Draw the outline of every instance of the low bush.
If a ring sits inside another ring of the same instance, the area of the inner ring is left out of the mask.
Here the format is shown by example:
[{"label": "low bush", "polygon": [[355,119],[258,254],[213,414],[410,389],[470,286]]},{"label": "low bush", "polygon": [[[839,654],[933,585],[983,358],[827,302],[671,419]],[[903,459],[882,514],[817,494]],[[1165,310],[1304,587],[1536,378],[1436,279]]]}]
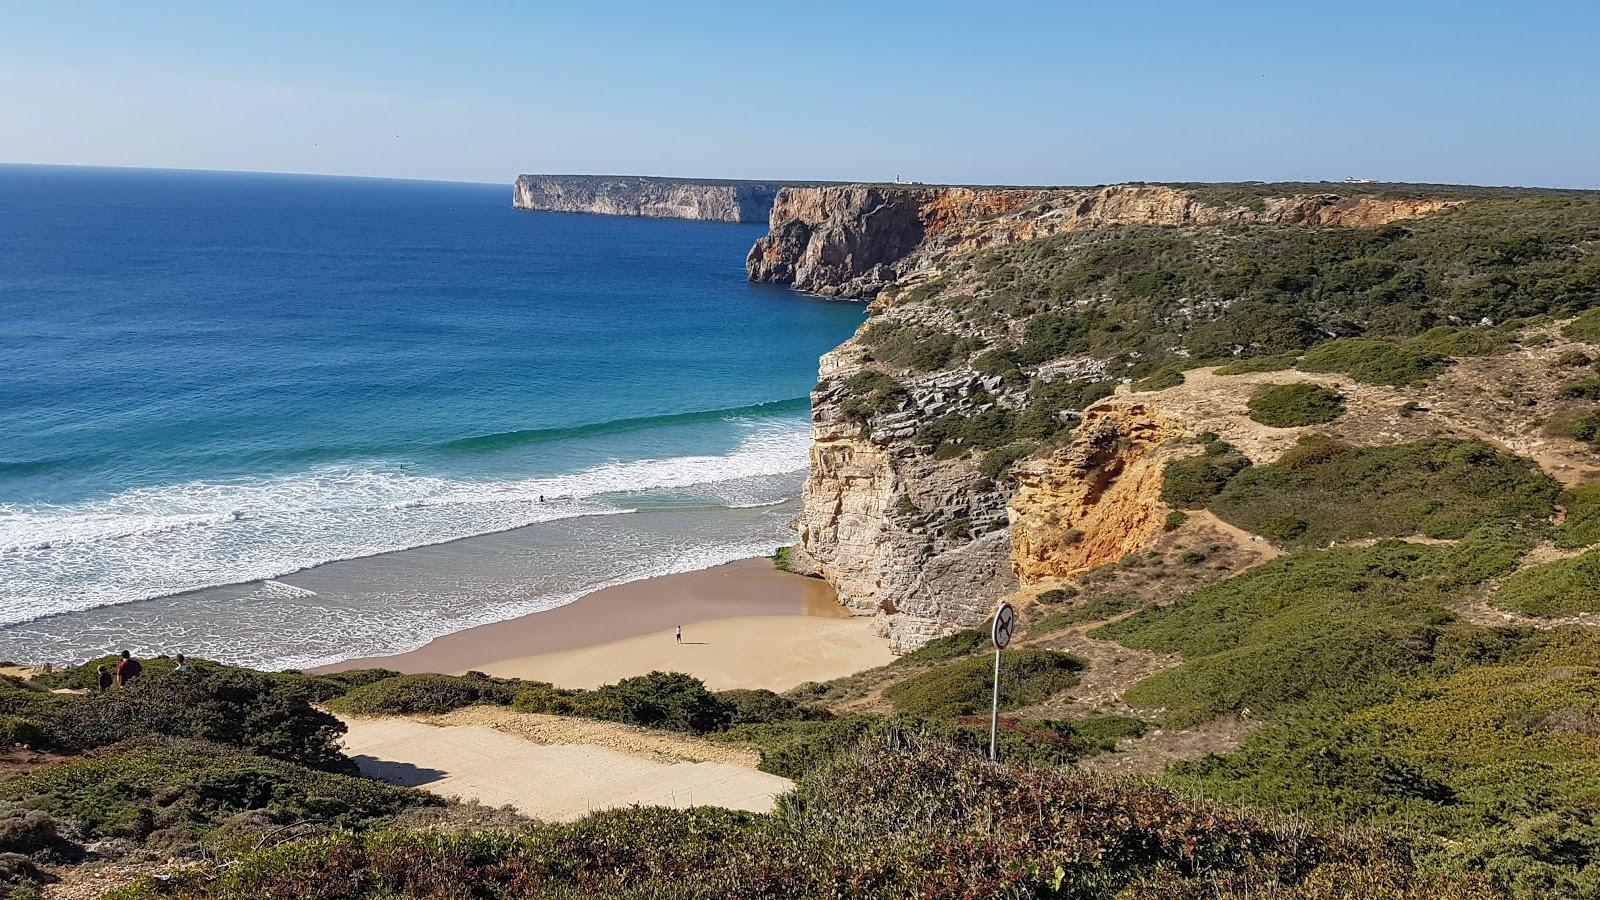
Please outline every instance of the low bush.
[{"label": "low bush", "polygon": [[975,628],[961,630],[933,639],[916,650],[898,657],[891,665],[904,666],[944,661],[966,657],[979,652],[990,645],[990,626],[987,622]]},{"label": "low bush", "polygon": [[[540,683],[524,683],[514,701],[517,708],[525,712],[586,717],[620,722],[641,727],[705,734],[725,729],[737,713],[739,696],[732,703],[710,692],[699,679],[680,673],[650,672],[591,690],[561,689]],[[789,702],[778,698],[767,706],[774,709]],[[754,707],[746,706],[746,715]]]},{"label": "low bush", "polygon": [[1297,366],[1303,371],[1322,373],[1341,372],[1363,383],[1402,386],[1422,385],[1444,371],[1450,363],[1449,356],[1400,344],[1387,340],[1368,338],[1342,338],[1317,345],[1306,351]]},{"label": "low bush", "polygon": [[196,841],[241,812],[259,810],[281,815],[286,820],[314,820],[351,826],[371,823],[411,807],[443,804],[436,796],[363,778],[322,772],[213,744],[145,735],[98,751],[88,757],[42,768],[0,783],[0,802],[15,808],[37,810],[57,819],[73,821],[88,839],[120,837],[143,841],[159,830],[170,844]]},{"label": "low bush", "polygon": [[[1357,447],[1309,434],[1273,464],[1240,470],[1208,504],[1218,517],[1290,547],[1326,546],[1330,541],[1421,534],[1434,538],[1458,538],[1484,524],[1531,525],[1545,521],[1553,514],[1559,486],[1528,459],[1501,452],[1481,442],[1440,439],[1376,447]],[[1198,490],[1180,497],[1192,504]]]},{"label": "low bush", "polygon": [[1023,441],[1009,444],[987,451],[980,460],[978,468],[981,475],[992,480],[1001,478],[1008,474],[1012,466],[1018,461],[1024,459],[1033,454],[1039,445],[1030,441]]},{"label": "low bush", "polygon": [[1528,545],[1515,544],[1497,551],[1488,536],[1453,548],[1386,541],[1370,547],[1301,552],[1277,559],[1190,594],[1170,606],[1147,609],[1090,633],[1139,649],[1183,654],[1184,665],[1141,681],[1125,694],[1128,703],[1147,708],[1165,708],[1172,725],[1190,725],[1219,715],[1247,710],[1258,713],[1312,700],[1330,703],[1352,703],[1363,697],[1384,696],[1400,678],[1420,672],[1432,662],[1441,631],[1451,620],[1445,609],[1453,589],[1509,572]]},{"label": "low bush", "polygon": [[1137,597],[1129,594],[1109,594],[1097,598],[1081,606],[1054,613],[1030,624],[1028,631],[1029,636],[1043,634],[1073,625],[1108,620],[1138,608],[1141,604]]},{"label": "low bush", "polygon": [[[141,677],[124,687],[101,693],[65,695],[0,687],[0,713],[33,719],[42,727],[51,748],[73,751],[89,750],[141,735],[158,734],[217,742],[329,771],[352,772],[355,766],[339,751],[338,742],[345,729],[338,719],[311,706],[318,693],[301,677],[265,673],[193,659],[185,672],[173,672],[169,661],[151,659]],[[98,660],[34,681],[69,686],[93,676]]]},{"label": "low bush", "polygon": [[1184,383],[1184,376],[1181,369],[1174,367],[1168,367],[1159,370],[1148,376],[1132,383],[1131,390],[1138,392],[1151,392],[1163,390],[1178,386]]},{"label": "low bush", "polygon": [[928,326],[890,321],[870,323],[860,334],[859,339],[870,351],[873,358],[899,368],[921,371],[943,369],[965,360],[982,347],[982,342]]},{"label": "low bush", "polygon": [[1054,605],[1066,602],[1078,596],[1080,592],[1077,588],[1071,586],[1044,591],[1036,596],[1037,603],[1048,605]]},{"label": "low bush", "polygon": [[1557,545],[1563,548],[1581,548],[1600,543],[1600,481],[1576,486],[1562,495],[1561,503],[1565,511],[1565,517],[1558,534]]},{"label": "low bush", "polygon": [[341,712],[357,715],[412,715],[422,713],[442,713],[463,707],[481,704],[509,705],[523,685],[516,680],[494,679],[484,676],[452,676],[432,674],[410,674],[393,676],[356,687],[341,697],[329,702],[329,707]]},{"label": "low bush", "polygon": [[1437,326],[1405,341],[1404,346],[1409,349],[1451,357],[1464,357],[1497,355],[1510,349],[1515,342],[1515,335],[1505,330],[1482,326],[1466,328],[1450,326]]},{"label": "low bush", "polygon": [[1344,413],[1344,397],[1336,391],[1311,383],[1294,383],[1278,385],[1261,385],[1248,400],[1249,417],[1258,423],[1274,427],[1297,427],[1329,423]]},{"label": "low bush", "polygon": [[1507,579],[1491,598],[1491,603],[1497,607],[1536,616],[1560,616],[1581,613],[1600,613],[1600,548],[1573,558],[1553,561],[1519,571]]},{"label": "low bush", "polygon": [[1590,400],[1600,400],[1600,376],[1596,376],[1578,380],[1562,385],[1558,392],[1558,397],[1565,399]]},{"label": "low bush", "polygon": [[[932,719],[957,717],[989,710],[992,686],[992,662],[986,654],[941,666],[909,677],[886,689],[883,694],[900,713]],[[1002,653],[1000,708],[1004,710],[1020,708],[1044,701],[1076,684],[1084,663],[1069,654],[1049,650],[1016,649]]]},{"label": "low bush", "polygon": [[1570,339],[1593,344],[1600,344],[1600,309],[1591,309],[1576,318],[1561,329],[1561,334]]},{"label": "low bush", "polygon": [[1222,365],[1215,370],[1215,374],[1227,376],[1287,370],[1294,368],[1299,356],[1297,352],[1250,357]]},{"label": "low bush", "polygon": [[904,403],[908,396],[904,388],[891,376],[873,369],[863,369],[846,380],[843,386],[845,394],[840,404],[841,413],[850,420],[864,424],[872,417],[895,411]]},{"label": "low bush", "polygon": [[1125,781],[1065,771],[989,765],[972,753],[952,748],[893,749],[885,745],[807,775],[774,814],[765,816],[703,807],[684,810],[649,807],[608,811],[523,836],[489,833],[438,835],[398,831],[332,834],[251,853],[214,880],[187,878],[145,882],[113,900],[146,900],[156,897],[304,900],[463,896],[463,885],[477,898],[604,896],[624,900],[648,898],[981,897],[1182,898],[1311,900],[1346,894],[1338,885],[1360,884],[1364,896],[1480,900],[1487,895],[1481,880],[1422,874],[1410,865],[1404,845],[1378,836],[1309,829],[1298,822],[1257,816]]},{"label": "low bush", "polygon": [[1163,502],[1174,507],[1190,509],[1203,508],[1217,496],[1234,476],[1250,467],[1250,460],[1230,444],[1217,440],[1213,437],[1206,443],[1202,454],[1172,461],[1165,467],[1160,497]]},{"label": "low bush", "polygon": [[1170,511],[1163,521],[1163,530],[1167,532],[1172,532],[1182,527],[1189,520],[1189,515],[1185,510],[1178,509]]},{"label": "low bush", "polygon": [[793,571],[792,562],[792,555],[794,548],[791,546],[783,546],[777,548],[771,557],[775,568],[779,570],[788,572]]}]

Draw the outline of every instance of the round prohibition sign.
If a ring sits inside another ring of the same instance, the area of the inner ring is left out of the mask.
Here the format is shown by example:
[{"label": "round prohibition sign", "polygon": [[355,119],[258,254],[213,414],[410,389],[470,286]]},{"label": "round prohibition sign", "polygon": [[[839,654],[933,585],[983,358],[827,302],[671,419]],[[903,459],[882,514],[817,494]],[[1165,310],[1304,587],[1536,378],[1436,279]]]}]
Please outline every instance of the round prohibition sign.
[{"label": "round prohibition sign", "polygon": [[1010,643],[1016,624],[1016,614],[1010,603],[1002,602],[996,612],[992,628],[992,642],[997,650],[1003,649]]}]

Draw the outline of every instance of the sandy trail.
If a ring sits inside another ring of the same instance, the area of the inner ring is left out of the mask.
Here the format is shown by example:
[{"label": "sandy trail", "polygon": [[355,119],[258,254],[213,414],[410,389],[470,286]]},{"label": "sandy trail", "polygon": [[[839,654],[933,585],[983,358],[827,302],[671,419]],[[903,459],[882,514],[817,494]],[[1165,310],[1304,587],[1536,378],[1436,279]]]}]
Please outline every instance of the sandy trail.
[{"label": "sandy trail", "polygon": [[493,806],[511,806],[525,815],[547,821],[571,821],[594,811],[638,804],[680,807],[707,805],[762,812],[771,810],[776,797],[794,787],[790,780],[726,762],[663,762],[593,744],[540,744],[486,725],[434,725],[402,718],[349,719],[345,747],[365,775],[447,796],[478,801]]}]

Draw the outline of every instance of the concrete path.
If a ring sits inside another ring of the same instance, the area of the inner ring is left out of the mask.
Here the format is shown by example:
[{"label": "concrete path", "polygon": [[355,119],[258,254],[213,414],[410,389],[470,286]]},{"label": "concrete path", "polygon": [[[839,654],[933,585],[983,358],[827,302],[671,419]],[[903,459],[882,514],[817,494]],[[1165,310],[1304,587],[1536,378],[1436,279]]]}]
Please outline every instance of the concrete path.
[{"label": "concrete path", "polygon": [[496,807],[510,805],[523,814],[545,821],[571,821],[594,811],[637,804],[681,807],[708,805],[761,812],[771,811],[776,797],[792,788],[790,780],[736,765],[717,762],[683,762],[666,764],[598,746],[579,744],[541,745],[489,727],[474,725],[434,726],[402,718],[346,719],[349,729],[343,744],[364,775],[450,797],[474,800]]}]

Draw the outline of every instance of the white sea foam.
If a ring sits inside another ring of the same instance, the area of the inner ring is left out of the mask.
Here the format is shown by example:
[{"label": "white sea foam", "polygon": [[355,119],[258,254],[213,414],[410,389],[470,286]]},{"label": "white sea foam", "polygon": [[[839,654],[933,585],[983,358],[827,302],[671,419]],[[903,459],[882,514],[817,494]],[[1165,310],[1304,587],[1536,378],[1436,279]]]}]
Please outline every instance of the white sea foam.
[{"label": "white sea foam", "polygon": [[431,544],[558,519],[632,511],[608,495],[699,488],[719,500],[751,502],[737,484],[803,469],[809,445],[808,428],[786,422],[757,425],[739,446],[727,454],[611,462],[571,474],[543,478],[472,480],[413,474],[394,467],[333,465],[284,476],[187,483],[136,489],[107,498],[66,505],[0,505],[0,626],[43,616],[173,594],[210,586],[272,579],[319,564]]}]

